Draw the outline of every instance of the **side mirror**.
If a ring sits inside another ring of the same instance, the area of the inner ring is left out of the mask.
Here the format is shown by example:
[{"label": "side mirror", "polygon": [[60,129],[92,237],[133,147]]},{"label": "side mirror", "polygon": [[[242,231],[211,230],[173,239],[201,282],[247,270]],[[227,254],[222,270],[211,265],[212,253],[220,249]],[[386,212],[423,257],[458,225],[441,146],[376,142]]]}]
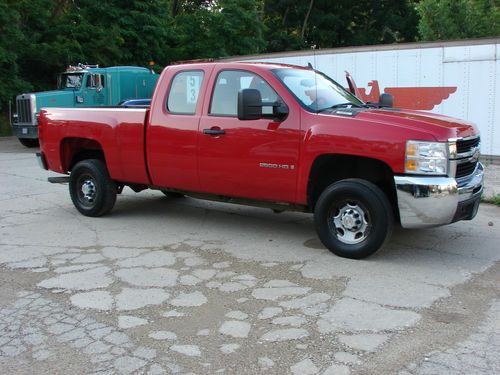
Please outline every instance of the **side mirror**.
[{"label": "side mirror", "polygon": [[382,93],[379,98],[379,103],[378,103],[380,107],[388,107],[392,108],[393,106],[393,96],[389,94],[385,93]]},{"label": "side mirror", "polygon": [[262,101],[260,91],[256,89],[251,89],[243,89],[238,92],[238,110],[237,112],[239,120],[255,120],[259,119],[263,117],[262,110]]},{"label": "side mirror", "polygon": [[[247,89],[243,89],[238,92],[238,120],[255,120],[263,118],[270,118],[279,121],[283,121],[287,116],[289,112],[288,108],[285,103],[280,100],[273,102],[262,102],[260,91],[256,89]],[[272,113],[263,113],[262,107],[272,107]]]}]

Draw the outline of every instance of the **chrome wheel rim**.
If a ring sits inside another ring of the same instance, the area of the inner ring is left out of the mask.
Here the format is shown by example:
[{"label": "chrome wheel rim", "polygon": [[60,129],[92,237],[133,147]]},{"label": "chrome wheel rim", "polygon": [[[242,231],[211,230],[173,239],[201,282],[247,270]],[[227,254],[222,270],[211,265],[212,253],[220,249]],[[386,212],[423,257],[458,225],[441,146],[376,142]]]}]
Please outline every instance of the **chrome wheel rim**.
[{"label": "chrome wheel rim", "polygon": [[329,223],[330,229],[338,240],[343,243],[351,245],[360,243],[365,240],[368,236],[371,228],[369,212],[362,205],[357,202],[349,201],[340,203],[333,208],[330,214]]},{"label": "chrome wheel rim", "polygon": [[78,198],[81,203],[86,206],[92,206],[95,202],[97,195],[97,190],[95,180],[91,176],[85,175],[80,177],[77,188]]}]

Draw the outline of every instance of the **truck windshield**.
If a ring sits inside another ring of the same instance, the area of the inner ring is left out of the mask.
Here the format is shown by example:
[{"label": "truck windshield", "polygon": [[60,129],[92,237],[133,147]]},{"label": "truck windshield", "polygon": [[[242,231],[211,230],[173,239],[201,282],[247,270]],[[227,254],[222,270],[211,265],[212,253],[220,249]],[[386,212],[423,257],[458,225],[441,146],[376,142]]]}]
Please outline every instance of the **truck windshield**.
[{"label": "truck windshield", "polygon": [[69,73],[64,73],[60,75],[59,84],[58,83],[59,89],[70,88],[80,88],[82,84],[83,78],[83,73],[74,73],[68,74]]},{"label": "truck windshield", "polygon": [[313,112],[320,112],[329,108],[335,108],[352,106],[357,107],[365,106],[363,102],[347,91],[339,84],[326,76],[313,70],[288,68],[272,70],[273,72],[305,108]]}]

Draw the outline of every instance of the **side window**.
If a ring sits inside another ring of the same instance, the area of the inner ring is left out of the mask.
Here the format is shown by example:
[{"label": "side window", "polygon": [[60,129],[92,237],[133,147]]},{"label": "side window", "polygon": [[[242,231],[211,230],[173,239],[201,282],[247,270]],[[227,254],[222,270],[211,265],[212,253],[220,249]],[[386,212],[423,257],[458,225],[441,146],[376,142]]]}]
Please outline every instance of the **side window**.
[{"label": "side window", "polygon": [[93,74],[88,74],[87,78],[86,87],[90,88],[95,87],[95,75]]},{"label": "side window", "polygon": [[89,74],[87,78],[87,80],[86,87],[91,88],[95,88],[99,86],[104,87],[104,75],[96,74]]},{"label": "side window", "polygon": [[177,114],[194,114],[195,112],[200,92],[200,88],[202,84],[204,76],[204,71],[183,71],[175,75],[173,79],[167,101],[167,110],[172,113]]},{"label": "side window", "polygon": [[[210,112],[211,115],[229,116],[237,116],[237,103],[238,93],[241,89],[252,88],[259,90],[261,94],[263,102],[271,103],[278,100],[278,96],[274,90],[270,87],[268,83],[259,76],[250,72],[244,71],[228,71],[221,71],[217,77],[211,103]],[[272,113],[272,106],[266,106],[262,108],[264,114],[268,114]]]}]

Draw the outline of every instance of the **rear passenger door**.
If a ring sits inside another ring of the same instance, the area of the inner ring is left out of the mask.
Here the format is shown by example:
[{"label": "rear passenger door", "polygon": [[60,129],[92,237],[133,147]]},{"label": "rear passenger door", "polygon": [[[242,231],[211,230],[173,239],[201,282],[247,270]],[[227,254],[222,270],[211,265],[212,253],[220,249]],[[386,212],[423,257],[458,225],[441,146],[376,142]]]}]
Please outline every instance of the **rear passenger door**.
[{"label": "rear passenger door", "polygon": [[[292,113],[284,121],[278,122],[267,118],[249,121],[240,121],[237,117],[237,103],[238,91],[245,88],[254,88],[260,90],[263,102],[271,102],[282,100],[280,96],[262,76],[246,70],[217,67],[212,74],[210,88],[211,96],[205,99],[204,109],[199,128],[198,139],[199,171],[201,191],[230,196],[262,200],[293,202],[295,198],[299,144],[299,130],[300,118],[297,113]],[[269,113],[273,107],[264,107],[263,111]]]},{"label": "rear passenger door", "polygon": [[179,66],[168,69],[163,81],[158,87],[154,102],[151,107],[150,121],[147,136],[148,165],[152,182],[156,186],[195,191],[200,190],[197,166],[197,144],[198,126],[201,114],[203,97],[206,90],[206,82],[210,75],[212,68]]}]

